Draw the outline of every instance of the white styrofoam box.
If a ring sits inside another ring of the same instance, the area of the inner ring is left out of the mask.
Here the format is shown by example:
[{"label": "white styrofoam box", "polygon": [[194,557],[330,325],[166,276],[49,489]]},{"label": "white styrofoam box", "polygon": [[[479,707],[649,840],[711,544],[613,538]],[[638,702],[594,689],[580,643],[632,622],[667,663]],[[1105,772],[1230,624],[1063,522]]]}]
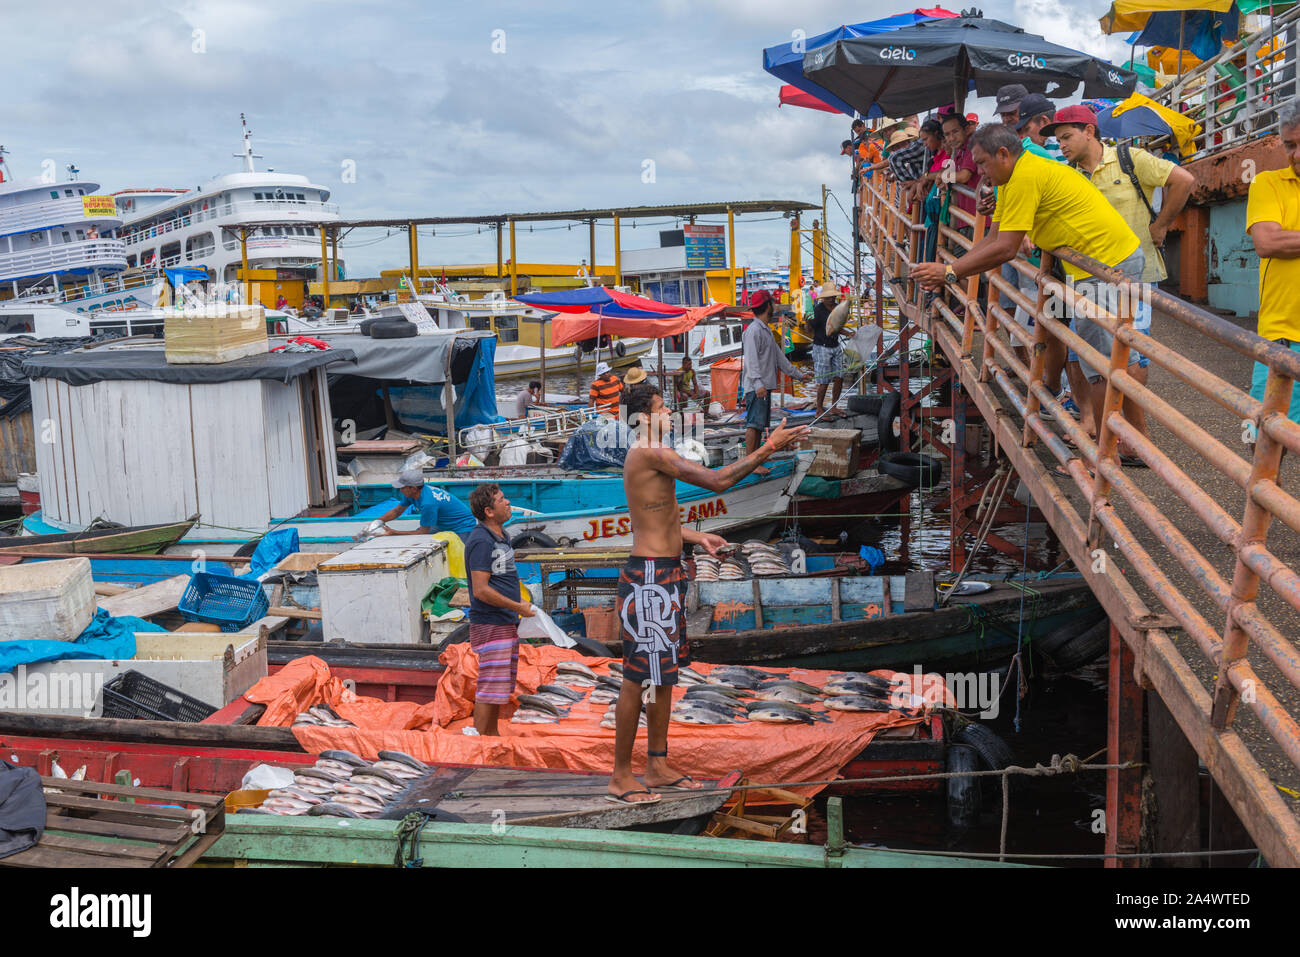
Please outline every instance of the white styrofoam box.
[{"label": "white styrofoam box", "polygon": [[62,560],[36,562],[0,568],[0,640],[49,640],[70,641],[77,638],[94,617],[96,605],[90,561],[84,557]]},{"label": "white styrofoam box", "polygon": [[[102,686],[131,669],[219,709],[230,703],[268,673],[266,641],[252,633],[136,632],[137,651],[135,659],[68,659],[25,666],[21,676],[25,683],[24,701],[15,701],[18,710],[47,714],[98,715]],[[37,701],[32,690],[40,686],[45,699]]]},{"label": "white styrofoam box", "polygon": [[358,545],[317,565],[317,576],[320,593],[324,641],[340,640],[353,643],[380,644],[416,644],[422,640],[423,624],[420,602],[431,586],[449,574],[446,543],[428,535],[383,536]]}]

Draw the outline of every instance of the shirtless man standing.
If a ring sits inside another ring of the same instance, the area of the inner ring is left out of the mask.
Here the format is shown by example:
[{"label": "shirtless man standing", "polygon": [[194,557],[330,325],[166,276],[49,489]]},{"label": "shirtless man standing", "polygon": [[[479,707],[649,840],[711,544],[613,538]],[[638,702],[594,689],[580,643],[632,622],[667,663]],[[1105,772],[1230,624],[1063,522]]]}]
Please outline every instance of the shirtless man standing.
[{"label": "shirtless man standing", "polygon": [[[636,417],[637,439],[628,452],[624,467],[624,483],[633,532],[632,553],[619,578],[617,606],[624,661],[623,681],[616,711],[615,760],[609,786],[609,799],[619,804],[650,803],[661,799],[648,789],[697,789],[702,785],[671,767],[667,760],[667,729],[679,667],[690,663],[685,624],[686,576],[682,561],[683,544],[696,544],[715,554],[728,543],[719,536],[686,528],[681,524],[675,488],[677,479],[718,493],[731,488],[777,451],[808,435],[808,427],[773,429],[764,445],[733,464],[714,471],[680,457],[667,442],[671,416],[656,385],[641,383],[628,390],[626,404],[629,419]],[[641,711],[643,686],[653,688],[653,700],[647,701],[648,741],[645,786],[632,773],[631,757]]]}]

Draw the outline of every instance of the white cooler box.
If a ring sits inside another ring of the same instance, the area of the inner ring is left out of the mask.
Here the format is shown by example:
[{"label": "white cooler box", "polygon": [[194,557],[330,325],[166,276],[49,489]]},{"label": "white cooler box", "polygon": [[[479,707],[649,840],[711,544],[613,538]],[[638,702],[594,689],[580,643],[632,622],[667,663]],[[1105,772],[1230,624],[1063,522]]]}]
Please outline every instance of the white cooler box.
[{"label": "white cooler box", "polygon": [[417,644],[423,639],[423,621],[420,602],[431,586],[449,574],[446,543],[431,536],[382,536],[358,545],[317,565],[324,640],[368,644]]},{"label": "white cooler box", "polygon": [[53,560],[0,568],[0,640],[46,640],[73,641],[83,632],[94,616],[96,608],[90,561],[84,557],[64,560]]}]

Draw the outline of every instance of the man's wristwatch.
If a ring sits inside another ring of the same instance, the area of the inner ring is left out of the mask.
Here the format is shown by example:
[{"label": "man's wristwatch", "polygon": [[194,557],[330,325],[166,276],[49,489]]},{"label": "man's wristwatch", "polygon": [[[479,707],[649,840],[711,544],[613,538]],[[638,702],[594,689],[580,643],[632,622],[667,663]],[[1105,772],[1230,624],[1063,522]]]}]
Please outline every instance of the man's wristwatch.
[{"label": "man's wristwatch", "polygon": [[954,268],[950,264],[946,269],[944,277],[945,283],[952,284],[956,284],[959,280],[959,278],[955,272]]}]

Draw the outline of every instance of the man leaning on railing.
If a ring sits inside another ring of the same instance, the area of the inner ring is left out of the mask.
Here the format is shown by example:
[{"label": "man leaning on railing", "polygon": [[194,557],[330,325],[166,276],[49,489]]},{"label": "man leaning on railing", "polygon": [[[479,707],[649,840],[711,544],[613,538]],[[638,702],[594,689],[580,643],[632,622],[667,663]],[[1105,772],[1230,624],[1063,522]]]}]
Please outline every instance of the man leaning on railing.
[{"label": "man leaning on railing", "polygon": [[[984,125],[971,137],[969,147],[983,175],[1002,189],[989,233],[949,267],[937,262],[914,266],[911,275],[925,288],[938,289],[984,271],[996,269],[1018,256],[1026,238],[1046,251],[1066,246],[1117,270],[1133,281],[1140,280],[1145,262],[1138,237],[1100,192],[1075,170],[1024,150],[1020,136],[1001,123]],[[1069,308],[1059,299],[1052,306],[1055,315],[1070,315],[1070,329],[1105,357],[1110,355],[1113,337],[1104,327]],[[1106,308],[1115,301],[1106,284],[1069,263],[1061,263],[1077,294]],[[1080,363],[1092,395],[1093,435],[1100,435],[1105,392],[1104,375],[1081,358]],[[1066,344],[1049,337],[1048,350],[1064,351]],[[1055,393],[1060,383],[1047,382],[1047,386]]]},{"label": "man leaning on railing", "polygon": [[[1249,188],[1246,227],[1260,260],[1258,335],[1300,352],[1300,316],[1294,303],[1300,290],[1300,98],[1281,110],[1279,130],[1289,165],[1279,170],[1258,173]],[[1255,362],[1250,393],[1255,399],[1263,401],[1269,367]],[[1289,418],[1300,423],[1300,387],[1293,386]]]}]

